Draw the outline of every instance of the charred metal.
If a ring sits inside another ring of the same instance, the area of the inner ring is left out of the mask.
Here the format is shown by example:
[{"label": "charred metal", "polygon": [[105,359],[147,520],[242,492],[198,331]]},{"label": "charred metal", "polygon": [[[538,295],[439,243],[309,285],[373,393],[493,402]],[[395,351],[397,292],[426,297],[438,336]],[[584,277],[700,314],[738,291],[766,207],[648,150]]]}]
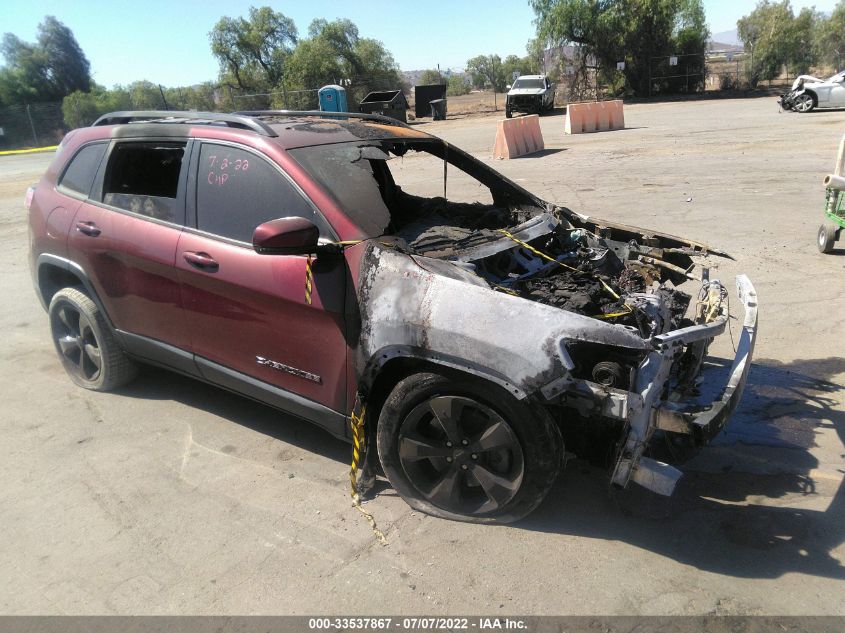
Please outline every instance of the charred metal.
[{"label": "charred metal", "polygon": [[[701,262],[702,256],[729,256],[697,242],[591,218],[542,201],[463,152],[438,140],[393,139],[383,141],[367,140],[322,147],[313,156],[293,154],[304,166],[334,164],[333,182],[355,190],[359,208],[345,209],[352,218],[359,214],[371,237],[360,246],[357,296],[361,331],[355,351],[358,388],[366,395],[385,367],[401,357],[480,377],[517,397],[545,407],[558,421],[570,447],[594,454],[599,438],[611,446],[612,460],[605,449],[597,450],[612,466],[612,483],[622,486],[634,481],[663,494],[670,494],[680,474],[673,466],[649,457],[650,447],[670,434],[687,437],[693,449],[701,446],[724,426],[742,391],[752,355],[756,328],[756,293],[747,277],[737,277],[739,303],[746,311],[737,353],[726,384],[710,402],[700,402],[709,343],[725,330],[728,319],[728,291]],[[425,152],[443,160],[444,188],[449,169],[459,169],[489,190],[492,204],[454,202],[443,196],[423,197],[406,193],[394,180],[388,161],[414,151]]]}]

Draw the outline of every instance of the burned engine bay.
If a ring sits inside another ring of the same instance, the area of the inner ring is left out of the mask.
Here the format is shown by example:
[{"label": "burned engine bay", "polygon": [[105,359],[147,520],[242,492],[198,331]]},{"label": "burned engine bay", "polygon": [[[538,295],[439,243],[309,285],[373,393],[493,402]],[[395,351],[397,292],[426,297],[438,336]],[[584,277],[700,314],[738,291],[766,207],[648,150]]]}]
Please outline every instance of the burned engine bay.
[{"label": "burned engine bay", "polygon": [[[292,151],[293,156],[331,191],[343,188],[345,199],[335,198],[369,235],[390,241],[391,246],[412,255],[449,262],[495,290],[628,328],[646,339],[694,323],[685,317],[692,296],[676,287],[697,276],[692,275],[694,255],[723,254],[688,240],[603,221],[597,221],[543,201],[473,157],[439,139],[364,140]],[[422,156],[442,168],[442,178],[429,181],[429,190],[444,193],[428,197],[405,192],[395,179],[405,168],[404,157]],[[489,193],[490,203],[453,201],[445,197],[450,170],[458,170]],[[706,282],[707,269],[697,277]]]},{"label": "burned engine bay", "polygon": [[[521,191],[504,193],[491,186],[493,204],[454,202],[440,196],[429,198],[407,194],[395,185],[385,163],[375,166],[375,176],[392,219],[387,232],[412,254],[448,261],[480,277],[495,290],[634,329],[645,339],[692,324],[685,316],[692,296],[675,287],[692,278],[693,256],[708,253],[698,245],[667,236],[644,235],[629,227],[598,226],[564,208],[542,205],[541,201],[520,199]],[[497,174],[503,184],[513,185]]]},{"label": "burned engine bay", "polygon": [[[447,260],[481,277],[494,289],[576,313],[635,328],[645,338],[684,326],[684,316],[691,300],[690,295],[676,288],[669,276],[657,263],[655,248],[648,248],[647,261],[632,258],[639,250],[637,243],[621,243],[604,239],[583,228],[576,228],[558,220],[550,214],[543,213],[518,226],[506,229],[472,228],[475,223],[471,221],[457,226],[416,222],[399,230],[395,236],[404,240],[413,254]],[[685,279],[687,272],[674,264],[669,264],[678,269],[672,273]],[[463,217],[450,209],[451,221]],[[479,219],[490,219],[491,212],[480,214]],[[438,223],[443,219],[435,213],[432,217]]]}]

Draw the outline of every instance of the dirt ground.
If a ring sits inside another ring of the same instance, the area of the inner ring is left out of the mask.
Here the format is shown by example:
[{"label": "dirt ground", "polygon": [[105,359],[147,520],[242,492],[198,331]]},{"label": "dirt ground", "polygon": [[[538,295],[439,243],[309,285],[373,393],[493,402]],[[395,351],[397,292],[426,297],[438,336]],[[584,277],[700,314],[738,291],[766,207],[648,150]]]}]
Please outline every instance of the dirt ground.
[{"label": "dirt ground", "polygon": [[[748,387],[735,419],[714,445],[689,465],[675,495],[667,500],[639,489],[610,493],[605,472],[571,460],[544,504],[526,520],[508,527],[474,526],[414,514],[388,486],[367,506],[387,535],[388,546],[380,546],[348,497],[348,445],[258,404],[166,372],[148,369],[132,386],[110,395],[76,389],[62,372],[48,337],[47,319],[32,291],[26,260],[25,187],[43,173],[50,155],[0,157],[0,293],[0,320],[5,342],[0,353],[0,443],[6,450],[0,465],[0,614],[845,614],[845,340],[845,243],[832,255],[820,256],[814,243],[823,203],[822,177],[832,169],[837,142],[845,130],[845,110],[802,115],[779,113],[774,98],[626,106],[626,130],[565,137],[561,115],[542,118],[545,152],[494,165],[525,187],[580,212],[687,236],[728,250],[737,261],[723,261],[714,275],[726,281],[743,271],[754,281],[760,298],[760,333]],[[496,115],[418,124],[491,163]],[[418,183],[438,191],[442,171],[421,166]],[[724,336],[713,352],[725,358],[733,353]]]}]

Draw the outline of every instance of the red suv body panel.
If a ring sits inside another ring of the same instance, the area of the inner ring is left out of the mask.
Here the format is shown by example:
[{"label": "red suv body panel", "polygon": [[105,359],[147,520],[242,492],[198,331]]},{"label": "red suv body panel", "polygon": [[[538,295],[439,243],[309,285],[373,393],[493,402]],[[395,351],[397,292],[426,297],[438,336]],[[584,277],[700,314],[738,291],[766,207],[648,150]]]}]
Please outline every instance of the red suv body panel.
[{"label": "red suv body panel", "polygon": [[[80,206],[72,225],[68,240],[68,256],[86,271],[102,303],[116,328],[183,348],[187,347],[188,339],[181,303],[179,282],[174,264],[177,243],[182,229],[154,222],[86,202]],[[82,231],[87,226],[93,226],[100,232],[93,236]]]},{"label": "red suv body panel", "polygon": [[[346,411],[346,324],[344,305],[346,277],[342,261],[314,266],[311,303],[306,302],[306,256],[261,255],[249,248],[185,231],[179,242],[175,266],[178,271],[186,320],[190,331],[190,349],[197,355],[320,403],[336,411]],[[200,269],[188,262],[183,255],[194,252],[205,253],[217,262],[218,268]]]}]

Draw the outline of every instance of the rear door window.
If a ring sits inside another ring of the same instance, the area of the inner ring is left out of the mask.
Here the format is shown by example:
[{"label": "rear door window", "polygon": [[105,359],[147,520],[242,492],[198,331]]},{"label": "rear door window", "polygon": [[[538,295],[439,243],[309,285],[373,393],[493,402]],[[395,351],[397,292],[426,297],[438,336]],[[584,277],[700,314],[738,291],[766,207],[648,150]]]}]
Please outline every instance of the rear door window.
[{"label": "rear door window", "polygon": [[89,196],[93,182],[108,145],[107,143],[96,143],[85,146],[74,155],[59,182],[59,187],[73,194],[78,194],[85,197]]},{"label": "rear door window", "polygon": [[128,211],[160,220],[184,224],[184,204],[179,194],[180,176],[187,142],[120,142],[112,149],[103,185],[103,203]]},{"label": "rear door window", "polygon": [[319,229],[322,237],[331,237],[331,231],[324,219],[314,206],[280,170],[268,161],[256,154],[233,146],[204,143],[201,148],[198,165],[196,209],[198,230],[243,242],[251,243],[254,230],[263,222],[284,217],[302,217],[312,221]]}]

